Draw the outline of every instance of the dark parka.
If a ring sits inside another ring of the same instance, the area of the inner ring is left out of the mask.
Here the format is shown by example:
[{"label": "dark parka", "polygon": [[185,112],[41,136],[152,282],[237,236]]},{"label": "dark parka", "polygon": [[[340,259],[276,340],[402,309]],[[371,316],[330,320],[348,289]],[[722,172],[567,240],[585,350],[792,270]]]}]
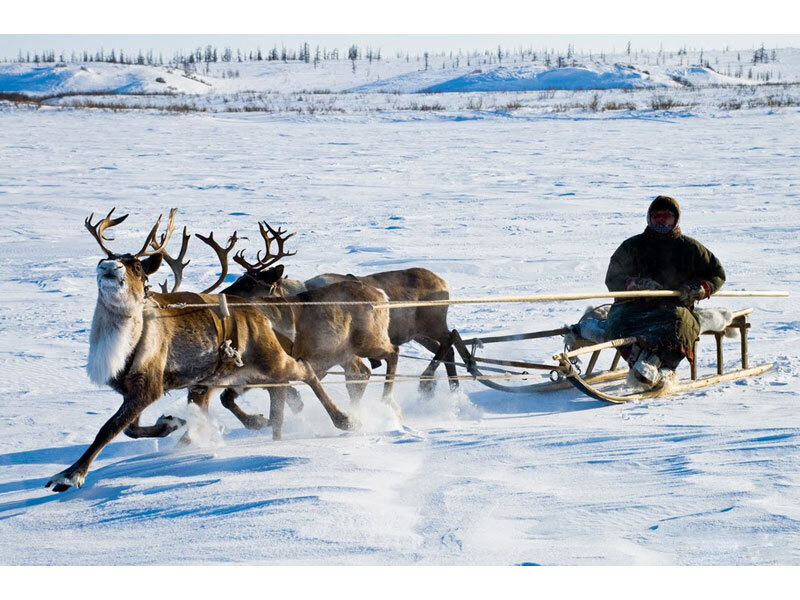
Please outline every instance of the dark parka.
[{"label": "dark parka", "polygon": [[[720,289],[725,281],[725,272],[719,260],[699,242],[681,233],[679,225],[680,207],[675,199],[660,195],[648,208],[648,226],[643,233],[625,240],[611,257],[605,281],[608,291],[624,291],[633,278],[648,278],[658,282],[665,290],[679,290],[683,284],[701,284],[711,295]],[[659,298],[651,300],[617,300],[610,310],[607,325],[608,339],[636,336],[645,345],[662,351],[665,362],[674,362],[673,369],[684,355],[693,360],[691,349],[700,332],[699,323],[692,305],[684,307],[678,298]],[[650,227],[650,212],[664,208],[671,210],[676,217],[675,227],[667,234],[659,233]]]}]

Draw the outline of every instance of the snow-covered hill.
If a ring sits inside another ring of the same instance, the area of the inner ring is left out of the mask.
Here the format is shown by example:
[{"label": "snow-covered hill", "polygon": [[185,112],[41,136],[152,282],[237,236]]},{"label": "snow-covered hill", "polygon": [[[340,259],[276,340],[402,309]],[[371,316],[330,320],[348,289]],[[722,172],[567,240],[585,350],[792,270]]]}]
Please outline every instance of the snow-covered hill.
[{"label": "snow-covered hill", "polygon": [[0,63],[0,92],[20,92],[38,95],[105,91],[117,94],[143,93],[204,94],[229,95],[246,92],[278,93],[319,92],[405,93],[430,92],[496,92],[546,90],[625,89],[745,85],[770,81],[774,83],[800,82],[800,51],[792,48],[776,49],[774,62],[752,64],[749,59],[753,52],[729,50],[695,55],[661,54],[611,55],[600,58],[595,55],[574,56],[557,67],[552,63],[551,56],[507,55],[501,60],[489,55],[469,56],[432,56],[424,61],[420,59],[385,58],[381,60],[328,60],[317,63],[272,61],[194,63],[177,67],[115,64],[100,62],[76,63]]},{"label": "snow-covered hill", "polygon": [[49,95],[106,92],[116,94],[200,94],[209,92],[212,86],[195,78],[187,77],[179,70],[139,65],[120,65],[96,63],[88,64],[61,64],[52,65],[0,65],[0,92],[19,92],[34,95]]}]

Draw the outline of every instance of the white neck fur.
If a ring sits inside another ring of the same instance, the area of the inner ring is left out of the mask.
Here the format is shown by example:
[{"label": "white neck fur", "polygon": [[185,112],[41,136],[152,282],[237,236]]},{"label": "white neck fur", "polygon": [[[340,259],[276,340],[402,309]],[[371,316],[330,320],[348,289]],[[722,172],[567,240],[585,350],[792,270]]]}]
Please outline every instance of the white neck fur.
[{"label": "white neck fur", "polygon": [[99,300],[94,313],[90,337],[90,347],[87,366],[87,370],[91,381],[96,384],[101,385],[107,384],[124,369],[128,358],[136,347],[142,332],[142,319],[141,315],[125,317],[109,312]]}]

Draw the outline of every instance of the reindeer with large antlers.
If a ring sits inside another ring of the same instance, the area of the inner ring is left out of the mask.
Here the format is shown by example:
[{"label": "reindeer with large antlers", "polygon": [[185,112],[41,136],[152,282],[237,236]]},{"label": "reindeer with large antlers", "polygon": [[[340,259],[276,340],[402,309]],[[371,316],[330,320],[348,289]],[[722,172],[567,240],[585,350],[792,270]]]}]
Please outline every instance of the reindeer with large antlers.
[{"label": "reindeer with large antlers", "polygon": [[[107,247],[106,230],[123,222],[127,216],[112,218],[113,210],[102,220],[92,224],[90,215],[85,224],[107,256],[97,266],[98,299],[93,318],[88,366],[90,378],[96,383],[109,385],[123,396],[122,406],[101,428],[92,444],[72,466],[52,477],[45,486],[59,492],[83,484],[90,465],[102,448],[129,425],[167,390],[201,385],[226,387],[275,382],[303,381],[311,387],[338,428],[351,429],[354,423],[348,416],[339,410],[325,392],[311,366],[289,356],[268,319],[254,307],[233,308],[229,317],[221,316],[212,308],[162,308],[175,303],[206,303],[217,306],[218,297],[212,295],[184,293],[162,294],[150,293],[147,286],[148,276],[156,271],[162,260],[162,252],[174,228],[174,208],[165,232],[157,246],[149,250],[160,226],[161,218],[154,225],[140,251],[134,254],[118,254]],[[232,358],[225,350],[227,340],[232,340],[237,351]]]},{"label": "reindeer with large antlers", "polygon": [[[311,366],[321,379],[332,366],[339,364],[344,368],[348,391],[353,404],[357,404],[363,396],[370,373],[359,357],[387,361],[387,377],[382,398],[399,415],[401,410],[392,397],[394,372],[397,364],[397,348],[391,344],[388,334],[389,310],[371,306],[386,302],[387,296],[380,290],[356,281],[346,281],[322,290],[304,292],[302,283],[283,279],[280,285],[261,285],[263,272],[268,271],[280,279],[284,267],[273,265],[284,258],[296,254],[285,250],[285,242],[293,235],[280,228],[274,229],[264,221],[258,227],[266,249],[257,253],[255,263],[247,262],[243,250],[236,253],[233,259],[247,271],[233,284],[222,290],[223,294],[259,300],[259,308],[271,321],[275,330],[292,340],[291,355]],[[271,425],[274,439],[280,439],[284,402],[296,407],[300,401],[293,388],[270,388],[270,416],[267,420],[261,415],[247,413],[235,403],[240,391],[231,387],[222,393],[221,402],[248,428],[257,430]],[[190,390],[190,401],[207,410],[211,390],[198,385]],[[227,258],[232,246],[223,249],[210,237],[197,236],[214,249],[220,261],[223,274],[228,272]],[[361,305],[334,304],[353,300],[368,303]],[[304,302],[331,302],[327,305],[309,305]],[[183,274],[175,272],[176,282]],[[211,288],[220,284],[224,275]]]}]

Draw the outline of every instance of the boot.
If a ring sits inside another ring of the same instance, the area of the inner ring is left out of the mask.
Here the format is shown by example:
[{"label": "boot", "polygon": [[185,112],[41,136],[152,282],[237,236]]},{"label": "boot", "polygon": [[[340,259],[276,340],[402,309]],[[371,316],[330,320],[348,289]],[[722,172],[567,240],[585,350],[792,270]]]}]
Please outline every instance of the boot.
[{"label": "boot", "polygon": [[659,368],[662,364],[661,359],[654,353],[642,352],[633,367],[633,373],[635,378],[644,386],[650,389],[656,389],[662,382],[662,374]]}]

